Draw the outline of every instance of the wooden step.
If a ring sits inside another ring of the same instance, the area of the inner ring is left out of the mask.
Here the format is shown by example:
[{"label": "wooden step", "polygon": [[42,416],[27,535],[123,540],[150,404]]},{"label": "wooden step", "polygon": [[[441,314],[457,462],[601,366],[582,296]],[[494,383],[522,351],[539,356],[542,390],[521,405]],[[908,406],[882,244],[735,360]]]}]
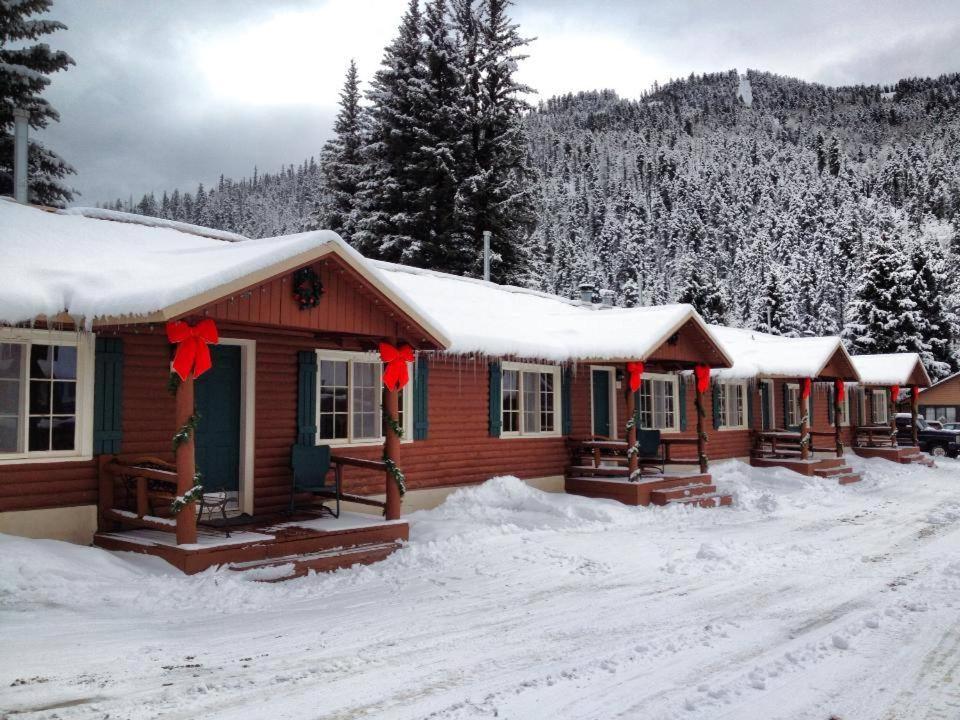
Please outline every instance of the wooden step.
[{"label": "wooden step", "polygon": [[815,468],[812,472],[819,477],[831,477],[848,474],[852,473],[852,468],[845,466],[836,466],[838,467],[820,468]]},{"label": "wooden step", "polygon": [[862,478],[860,474],[851,472],[840,476],[839,475],[838,482],[841,486],[842,485],[852,484],[861,481]]},{"label": "wooden step", "polygon": [[650,494],[650,500],[652,504],[659,505],[665,505],[674,500],[685,499],[697,496],[716,494],[716,486],[712,484],[698,483],[671,488],[667,488],[652,490]]},{"label": "wooden step", "polygon": [[592,465],[580,465],[578,466],[572,466],[567,469],[568,474],[583,476],[621,476],[625,477],[629,475],[629,468],[621,466],[602,466],[596,467]]},{"label": "wooden step", "polygon": [[728,506],[732,505],[733,499],[732,495],[725,495],[716,493],[705,495],[701,495],[675,499],[671,500],[668,504],[677,504],[692,505],[705,508],[710,508]]},{"label": "wooden step", "polygon": [[241,572],[251,572],[253,579],[266,582],[276,582],[306,575],[309,571],[326,572],[350,567],[356,564],[369,564],[386,558],[400,547],[399,541],[385,543],[367,543],[346,548],[272,558],[264,560],[233,563],[227,566],[231,570]]}]

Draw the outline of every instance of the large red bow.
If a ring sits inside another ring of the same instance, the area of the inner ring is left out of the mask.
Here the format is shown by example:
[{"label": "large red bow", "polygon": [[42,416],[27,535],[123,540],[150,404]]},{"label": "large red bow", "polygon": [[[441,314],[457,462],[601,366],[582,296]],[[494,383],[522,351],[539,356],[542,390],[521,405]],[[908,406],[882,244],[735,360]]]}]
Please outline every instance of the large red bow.
[{"label": "large red bow", "polygon": [[705,365],[696,365],[694,370],[696,381],[696,389],[698,393],[703,394],[708,390],[710,382],[710,368]]},{"label": "large red bow", "polygon": [[629,387],[632,392],[636,392],[639,390],[641,383],[641,377],[644,371],[644,363],[637,361],[635,362],[628,362],[626,367],[629,375]]},{"label": "large red bow", "polygon": [[845,396],[845,382],[841,379],[835,379],[834,384],[836,400],[837,403],[843,403]]},{"label": "large red bow", "polygon": [[810,397],[812,386],[812,382],[810,378],[805,378],[801,380],[801,399],[805,401]]},{"label": "large red bow", "polygon": [[388,343],[380,343],[379,350],[381,359],[385,364],[383,375],[384,385],[390,390],[398,390],[406,385],[409,381],[408,363],[414,361],[414,350],[408,345],[403,345],[397,348]]},{"label": "large red bow", "polygon": [[891,402],[896,403],[898,399],[900,391],[900,385],[892,385],[890,389],[891,393]]},{"label": "large red bow", "polygon": [[182,321],[168,322],[166,326],[167,337],[170,343],[178,345],[172,364],[173,369],[182,380],[186,380],[192,371],[194,377],[198,377],[212,367],[211,355],[208,344],[216,344],[219,340],[216,326],[213,320],[208,318],[200,321],[196,326],[191,326]]}]

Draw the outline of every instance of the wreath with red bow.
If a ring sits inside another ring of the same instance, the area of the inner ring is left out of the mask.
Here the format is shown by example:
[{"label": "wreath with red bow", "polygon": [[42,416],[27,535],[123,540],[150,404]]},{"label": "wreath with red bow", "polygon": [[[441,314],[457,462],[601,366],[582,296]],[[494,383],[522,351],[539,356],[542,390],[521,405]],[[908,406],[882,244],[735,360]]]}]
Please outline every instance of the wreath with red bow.
[{"label": "wreath with red bow", "polygon": [[300,310],[306,310],[314,308],[318,305],[324,292],[323,284],[315,270],[309,266],[296,271],[294,275],[293,290],[293,297],[297,302]]}]

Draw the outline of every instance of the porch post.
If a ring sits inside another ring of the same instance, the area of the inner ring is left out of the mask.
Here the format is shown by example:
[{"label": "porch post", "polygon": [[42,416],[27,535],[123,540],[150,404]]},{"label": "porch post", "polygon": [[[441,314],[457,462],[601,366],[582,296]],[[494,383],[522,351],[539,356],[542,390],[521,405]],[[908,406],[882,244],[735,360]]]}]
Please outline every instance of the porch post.
[{"label": "porch post", "polygon": [[843,457],[843,447],[841,437],[841,416],[842,404],[840,398],[840,394],[838,391],[842,385],[843,381],[838,379],[835,383],[833,398],[834,400],[834,423],[835,439],[836,457]]},{"label": "porch post", "polygon": [[700,383],[695,379],[695,402],[697,417],[697,424],[696,428],[697,436],[697,448],[700,473],[704,474],[708,472],[708,462],[706,452],[706,448],[707,436],[704,427],[705,412],[703,402],[704,395],[700,390]]},{"label": "porch post", "polygon": [[635,420],[636,416],[636,399],[634,393],[631,389],[629,380],[630,374],[629,368],[625,366],[624,371],[624,386],[626,407],[626,411],[628,418],[626,435],[628,458],[628,476],[631,481],[635,480],[639,464],[637,454],[634,448],[637,442],[637,429]]},{"label": "porch post", "polygon": [[[809,396],[805,396],[803,391],[806,386],[806,379],[801,379],[800,384],[801,389],[799,402],[801,443],[800,444],[801,460],[805,460],[809,459],[811,442],[808,436],[810,419],[809,414],[810,403]],[[811,386],[810,392],[812,393],[812,380],[810,380]]]},{"label": "porch post", "polygon": [[[176,450],[177,495],[183,497],[193,488],[196,469],[195,462],[195,446],[192,432],[186,440],[179,445]],[[192,371],[177,389],[175,418],[177,427],[183,427],[194,413],[194,379]],[[197,521],[195,507],[195,502],[190,502],[182,508],[176,516],[176,539],[178,545],[197,543]]]},{"label": "porch post", "polygon": [[897,439],[896,418],[896,399],[894,395],[893,387],[887,390],[889,395],[888,408],[888,423],[890,427],[890,443],[891,447],[897,447],[898,445]]},{"label": "porch post", "polygon": [[914,447],[919,447],[918,436],[918,428],[917,424],[918,416],[918,406],[919,400],[918,395],[919,387],[915,385],[911,387],[911,406],[912,440]]},{"label": "porch post", "polygon": [[[400,440],[393,428],[398,426],[399,404],[398,400],[399,394],[397,390],[384,387],[384,411],[389,421],[384,429],[385,440],[384,447],[384,459],[396,463],[399,456]],[[401,496],[396,480],[388,469],[385,474],[386,520],[398,520],[401,515]]]}]

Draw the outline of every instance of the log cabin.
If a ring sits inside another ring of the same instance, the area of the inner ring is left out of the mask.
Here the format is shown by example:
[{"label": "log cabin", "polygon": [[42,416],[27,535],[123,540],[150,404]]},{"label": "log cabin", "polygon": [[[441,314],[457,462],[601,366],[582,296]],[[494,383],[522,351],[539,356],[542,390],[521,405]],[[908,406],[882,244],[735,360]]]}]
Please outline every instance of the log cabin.
[{"label": "log cabin", "polygon": [[921,387],[918,393],[912,393],[910,398],[904,404],[908,410],[914,394],[917,398],[917,413],[926,420],[952,424],[960,423],[960,372],[946,377],[927,387]]}]

